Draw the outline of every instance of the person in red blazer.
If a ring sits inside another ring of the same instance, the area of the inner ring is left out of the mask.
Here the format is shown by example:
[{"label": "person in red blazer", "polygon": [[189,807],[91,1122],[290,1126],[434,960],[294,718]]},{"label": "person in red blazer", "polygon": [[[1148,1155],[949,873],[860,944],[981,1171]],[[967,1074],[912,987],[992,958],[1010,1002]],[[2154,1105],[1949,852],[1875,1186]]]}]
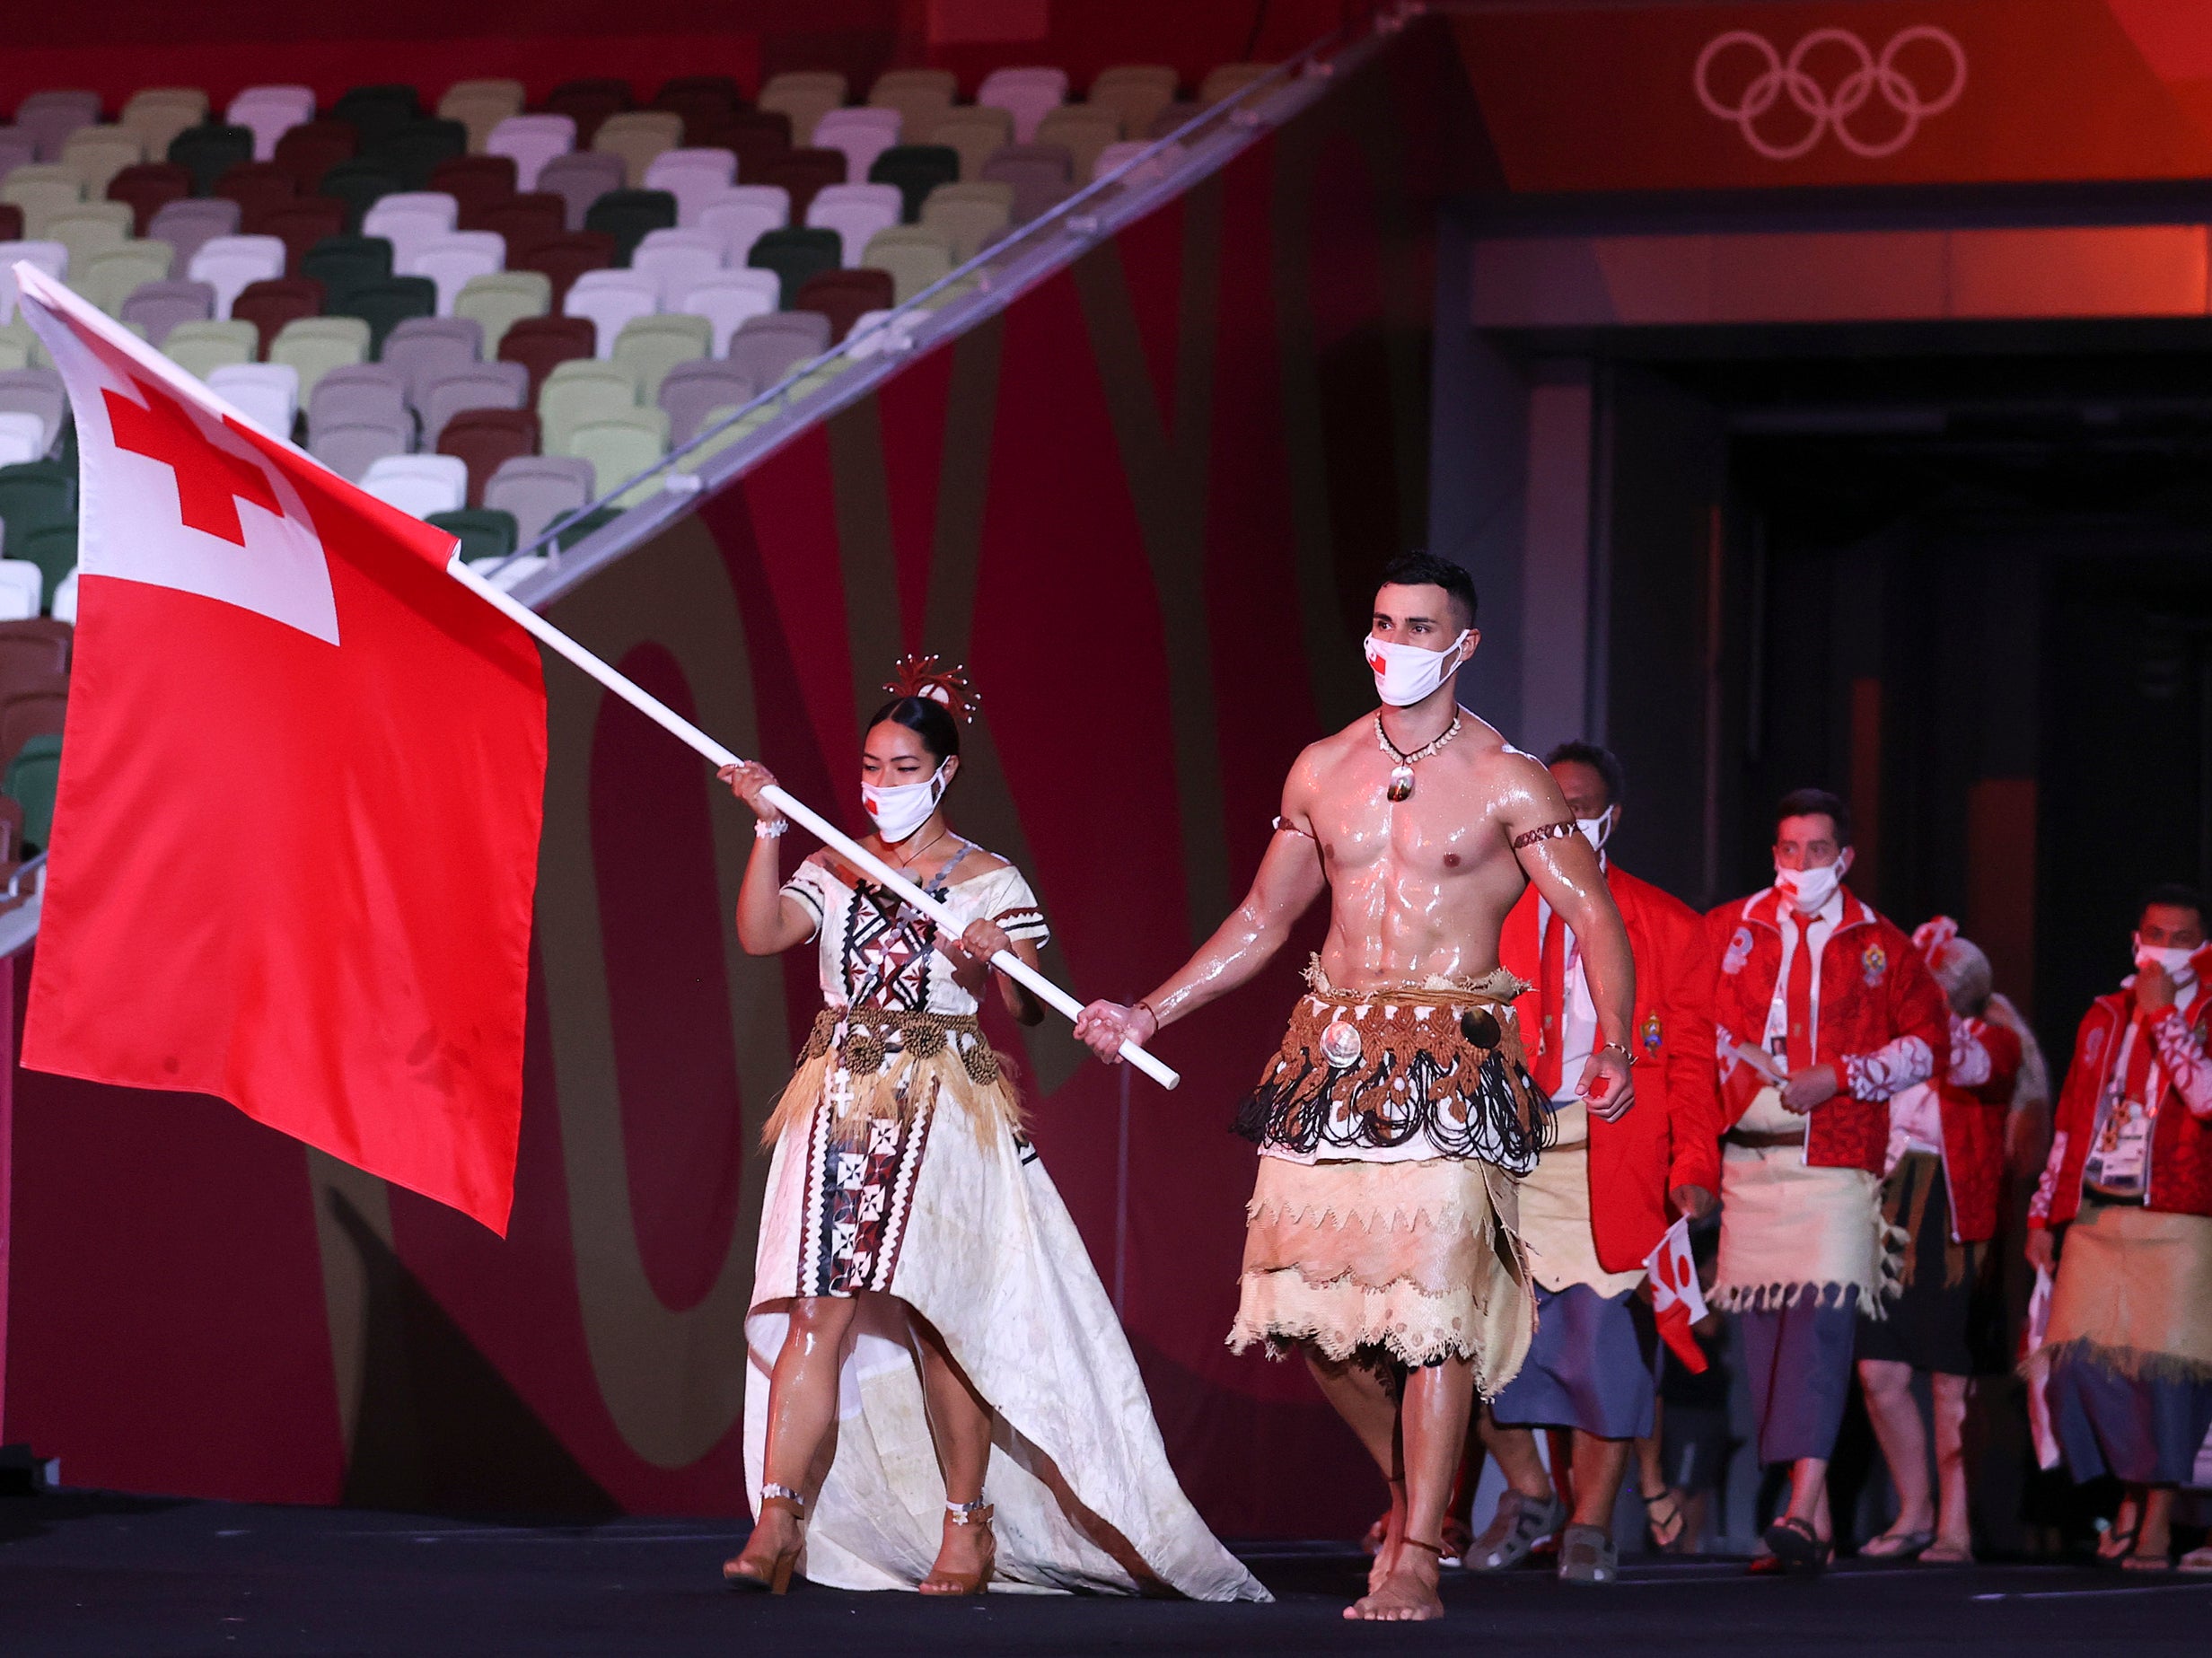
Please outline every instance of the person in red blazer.
[{"label": "person in red blazer", "polygon": [[[1719,1135],[1703,923],[1689,906],[1621,869],[1604,854],[1623,807],[1624,768],[1608,750],[1573,741],[1553,750],[1546,762],[1600,860],[1629,937],[1637,973],[1632,1044],[1637,1068],[1637,1106],[1617,1121],[1593,1120],[1580,1107],[1576,1090],[1597,1031],[1571,930],[1531,890],[1506,917],[1499,945],[1501,964],[1533,987],[1514,1004],[1533,1074],[1552,1106],[1559,1139],[1522,1186],[1520,1216],[1539,1308],[1535,1341],[1519,1374],[1482,1408],[1479,1432],[1509,1484],[1496,1517],[1464,1557],[1471,1570],[1505,1570],[1562,1522],[1595,1536],[1599,1569],[1568,1578],[1562,1548],[1562,1577],[1576,1582],[1614,1582],[1613,1513],[1632,1441],[1654,1432],[1658,1347],[1647,1308],[1637,1294],[1646,1260],[1678,1213],[1701,1218],[1714,1207],[1720,1178]],[[1537,1452],[1536,1427],[1572,1431],[1571,1516]]]},{"label": "person in red blazer", "polygon": [[2168,1570],[2173,1487],[2187,1481],[2212,1421],[2212,1000],[2205,989],[2212,967],[2203,896],[2186,886],[2155,889],[2141,909],[2133,944],[2137,971],[2117,992],[2097,998],[2084,1019],[2056,1113],[2052,1147],[2030,1211],[2027,1257],[2042,1273],[2057,1268],[2044,1344],[2050,1354],[2047,1399],[2051,1424],[2072,1476],[2085,1481],[2110,1472],[2127,1491],[2100,1557],[2137,1570]]},{"label": "person in red blazer", "polygon": [[[1899,1293],[1881,1320],[1861,1315],[1857,1336],[1858,1373],[1869,1415],[1899,1497],[1892,1525],[1861,1547],[1862,1558],[1918,1558],[1938,1565],[1971,1562],[1970,1485],[1962,1434],[1974,1377],[2007,1370],[2001,1281],[1990,1241],[1997,1233],[2006,1123],[2023,1052],[2016,1031],[1986,1014],[1995,989],[1989,961],[1949,917],[1938,917],[1914,931],[1913,941],[1948,1001],[1950,1040],[1937,1076],[1892,1095],[1882,1204],[1892,1238],[1904,1240]],[[1914,1390],[1915,1372],[1928,1374],[1933,1405],[1936,1486],[1928,1476],[1929,1438]]]},{"label": "person in red blazer", "polygon": [[1833,1554],[1825,1474],[1849,1390],[1858,1311],[1881,1316],[1883,1274],[1879,1192],[1888,1149],[1891,1096],[1931,1077],[1950,1040],[1945,1001],[1909,938],[1842,884],[1853,861],[1850,811],[1832,793],[1807,788],[1785,796],[1777,808],[1774,885],[1708,914],[1718,1095],[1725,1124],[1721,1234],[1713,1303],[1735,1311],[1743,1371],[1751,1385],[1761,1462],[1792,1467],[1790,1504],[1765,1534],[1766,1549],[1752,1569],[1821,1569]]}]

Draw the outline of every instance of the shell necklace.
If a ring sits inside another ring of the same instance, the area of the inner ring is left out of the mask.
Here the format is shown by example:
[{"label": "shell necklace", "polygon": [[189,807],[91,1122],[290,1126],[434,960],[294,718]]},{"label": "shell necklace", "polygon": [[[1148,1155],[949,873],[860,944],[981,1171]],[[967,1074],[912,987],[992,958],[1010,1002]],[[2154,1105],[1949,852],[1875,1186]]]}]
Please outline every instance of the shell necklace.
[{"label": "shell necklace", "polygon": [[1391,803],[1400,803],[1411,798],[1415,789],[1414,764],[1435,755],[1453,741],[1461,732],[1462,722],[1456,713],[1449,728],[1436,739],[1410,753],[1399,750],[1390,740],[1384,728],[1382,713],[1378,709],[1374,721],[1375,734],[1382,750],[1394,762],[1385,796]]}]

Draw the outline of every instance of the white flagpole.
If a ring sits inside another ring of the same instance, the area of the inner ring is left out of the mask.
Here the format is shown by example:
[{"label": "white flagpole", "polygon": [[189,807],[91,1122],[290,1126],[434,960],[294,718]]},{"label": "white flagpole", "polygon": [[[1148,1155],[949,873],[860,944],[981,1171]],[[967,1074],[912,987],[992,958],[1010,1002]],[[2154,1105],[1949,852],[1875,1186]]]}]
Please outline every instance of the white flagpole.
[{"label": "white flagpole", "polygon": [[[719,768],[737,764],[741,758],[467,566],[456,552],[447,566],[449,574],[549,646]],[[955,936],[962,928],[951,911],[891,865],[886,864],[779,786],[772,785],[762,796]],[[1002,950],[992,958],[993,964],[1073,1021],[1084,1005],[1011,952]],[[1120,1055],[1165,1089],[1179,1085],[1180,1075],[1133,1041],[1123,1041]]]}]

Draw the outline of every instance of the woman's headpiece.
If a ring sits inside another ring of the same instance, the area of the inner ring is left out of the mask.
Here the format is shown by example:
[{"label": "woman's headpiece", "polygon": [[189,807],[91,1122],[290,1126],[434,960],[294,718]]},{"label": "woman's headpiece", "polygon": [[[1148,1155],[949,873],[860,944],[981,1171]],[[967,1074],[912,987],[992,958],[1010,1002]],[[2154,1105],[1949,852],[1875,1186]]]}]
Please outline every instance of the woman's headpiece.
[{"label": "woman's headpiece", "polygon": [[962,665],[945,665],[938,655],[908,653],[896,662],[892,680],[882,688],[897,697],[924,698],[939,702],[961,724],[972,724],[982,701]]}]

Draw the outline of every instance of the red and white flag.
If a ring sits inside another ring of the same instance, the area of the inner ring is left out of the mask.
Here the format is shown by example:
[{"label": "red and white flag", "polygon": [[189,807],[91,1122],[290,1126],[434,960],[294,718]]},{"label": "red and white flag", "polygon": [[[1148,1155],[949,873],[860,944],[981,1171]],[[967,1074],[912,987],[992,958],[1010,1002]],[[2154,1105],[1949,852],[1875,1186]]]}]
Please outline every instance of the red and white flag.
[{"label": "red and white flag", "polygon": [[1653,1292],[1653,1310],[1658,1333],[1690,1373],[1701,1373],[1708,1368],[1708,1360],[1694,1337],[1692,1327],[1708,1314],[1690,1244],[1688,1218],[1678,1218],[1646,1260]]},{"label": "red and white flag", "polygon": [[505,1231],[519,1127],[528,960],[546,755],[545,697],[537,648],[523,630],[444,573],[455,538],[379,502],[245,417],[59,285],[18,264],[23,309],[61,371],[75,412],[81,470],[79,615],[55,828],[22,1051],[27,1066],[113,1084],[215,1094],[273,1127]]}]

